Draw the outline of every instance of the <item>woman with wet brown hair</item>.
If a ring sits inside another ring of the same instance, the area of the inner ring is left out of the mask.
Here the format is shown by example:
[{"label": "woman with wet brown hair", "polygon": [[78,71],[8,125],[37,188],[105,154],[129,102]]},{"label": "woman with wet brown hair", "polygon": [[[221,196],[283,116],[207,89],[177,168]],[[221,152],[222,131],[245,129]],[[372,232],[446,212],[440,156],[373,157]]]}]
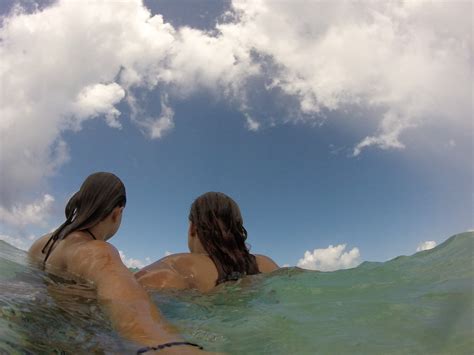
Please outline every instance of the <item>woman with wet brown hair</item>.
[{"label": "woman with wet brown hair", "polygon": [[277,264],[267,256],[250,254],[246,242],[247,236],[240,210],[236,202],[228,196],[219,192],[208,192],[197,198],[191,206],[189,217],[188,244],[190,253],[175,254],[166,257],[144,268],[135,274],[139,282],[148,289],[162,289],[166,288],[183,289],[193,288],[203,291],[207,291],[224,282],[238,279],[247,275],[252,275],[264,272],[270,272],[279,268]]},{"label": "woman with wet brown hair", "polygon": [[125,188],[121,180],[112,173],[100,172],[91,175],[85,180],[79,191],[72,196],[65,208],[66,221],[53,232],[38,239],[29,250],[29,257],[46,271],[71,279],[91,282],[96,289],[98,300],[110,318],[117,331],[124,337],[146,347],[139,350],[140,353],[171,347],[184,354],[198,352],[197,345],[181,341],[176,331],[163,320],[157,308],[151,301],[148,295],[121,260],[116,248],[107,242],[117,231],[120,226],[123,212],[126,202]]}]

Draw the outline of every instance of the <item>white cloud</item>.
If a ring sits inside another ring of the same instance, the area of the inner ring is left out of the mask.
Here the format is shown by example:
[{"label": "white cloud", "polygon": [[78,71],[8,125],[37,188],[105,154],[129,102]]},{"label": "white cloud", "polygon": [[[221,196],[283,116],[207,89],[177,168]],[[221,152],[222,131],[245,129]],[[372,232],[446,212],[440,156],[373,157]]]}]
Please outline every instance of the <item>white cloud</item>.
[{"label": "white cloud", "polygon": [[174,128],[174,123],[173,119],[174,115],[174,110],[169,106],[168,101],[167,95],[164,95],[161,99],[161,115],[156,119],[147,117],[145,112],[141,109],[139,107],[134,97],[130,96],[128,101],[132,110],[132,116],[135,121],[138,125],[144,129],[146,135],[148,135],[151,139],[160,138],[169,131]]},{"label": "white cloud", "polygon": [[168,251],[165,251],[164,256],[167,256],[172,255],[172,252]]},{"label": "white cloud", "polygon": [[260,123],[254,119],[247,113],[244,114],[246,118],[247,128],[251,131],[258,131],[260,127]]},{"label": "white cloud", "polygon": [[[160,60],[160,54],[150,58],[151,53],[164,53],[160,49],[166,29],[158,17],[152,21],[148,12],[138,0],[127,2],[93,2],[84,7],[80,2],[60,1],[42,11],[31,14],[17,13],[4,19],[0,32],[1,39],[0,52],[1,59],[0,76],[2,91],[0,98],[0,134],[2,138],[0,157],[0,167],[2,171],[2,184],[0,190],[2,205],[9,206],[28,192],[37,188],[44,178],[53,174],[68,159],[66,143],[61,139],[62,132],[68,129],[78,130],[84,120],[104,115],[109,126],[120,127],[117,117],[119,113],[114,106],[124,97],[125,91],[121,84],[114,82],[121,69],[149,68],[151,64],[143,63],[142,56],[148,60]],[[146,70],[141,70],[141,75],[147,75]],[[123,80],[123,86],[132,82]]]},{"label": "white cloud", "polygon": [[50,215],[53,204],[55,200],[53,196],[45,194],[42,199],[26,205],[13,205],[10,209],[0,206],[0,222],[16,227],[24,227],[30,225],[36,225],[44,227],[47,226],[47,221]]},{"label": "white cloud", "polygon": [[106,84],[95,84],[82,89],[73,105],[73,111],[76,116],[81,119],[93,118],[103,114],[105,115],[107,124],[113,128],[123,128],[117,119],[120,113],[114,106],[124,98],[125,93],[122,87],[116,83]]},{"label": "white cloud", "polygon": [[27,250],[28,248],[27,244],[22,237],[14,237],[0,234],[0,240],[2,240],[11,245],[19,249],[23,250]]},{"label": "white cloud", "polygon": [[420,243],[416,249],[417,253],[418,252],[426,250],[433,249],[438,244],[434,241],[423,241],[425,242]]},{"label": "white cloud", "polygon": [[[97,1],[84,6],[81,2],[61,0],[41,11],[30,14],[16,12],[4,18],[0,32],[0,55],[2,62],[0,69],[2,92],[0,99],[0,135],[2,139],[0,155],[0,168],[2,172],[2,183],[0,188],[1,204],[8,207],[38,187],[45,178],[53,174],[68,160],[67,145],[61,138],[64,130],[79,130],[83,121],[104,115],[109,126],[120,129],[119,112],[115,105],[127,96],[133,97],[136,88],[150,90],[158,86],[167,88],[176,95],[184,96],[203,88],[225,96],[237,95],[242,81],[256,69],[248,53],[227,37],[213,37],[204,32],[187,28],[177,30],[165,23],[160,15],[152,16],[140,0],[132,0],[125,2]],[[159,138],[173,127],[173,111],[164,98],[161,115],[157,119],[136,115],[134,121],[152,138]]]},{"label": "white cloud", "polygon": [[128,258],[123,251],[119,250],[119,254],[122,260],[122,261],[127,267],[132,268],[142,268],[147,265],[151,263],[151,259],[147,256],[144,261],[139,259],[132,258]]},{"label": "white cloud", "polygon": [[409,123],[401,119],[392,112],[387,112],[389,113],[385,114],[381,124],[381,128],[378,136],[369,136],[365,138],[359,143],[355,147],[353,151],[353,156],[358,156],[364,148],[374,145],[378,146],[382,149],[402,149],[406,146],[399,141],[399,137],[403,130],[410,127]]},{"label": "white cloud", "polygon": [[[401,149],[405,146],[400,137],[407,130],[435,122],[471,128],[472,62],[471,6],[470,2],[382,1],[353,2],[349,1],[309,1],[233,0],[232,9],[212,33],[185,27],[177,29],[165,22],[160,15],[152,16],[140,0],[88,2],[87,7],[78,1],[61,0],[43,10],[31,14],[15,13],[5,18],[0,29],[0,79],[2,90],[0,97],[0,169],[3,175],[0,190],[1,206],[11,210],[13,203],[19,203],[69,159],[67,145],[62,138],[64,130],[80,130],[84,121],[104,116],[109,127],[120,128],[118,105],[125,97],[132,110],[132,119],[150,138],[160,138],[174,127],[174,112],[168,101],[168,95],[182,98],[199,90],[206,90],[230,101],[243,110],[248,129],[257,131],[267,118],[259,116],[258,122],[249,115],[247,109],[252,103],[251,87],[253,77],[262,80],[269,91],[277,89],[284,94],[297,99],[300,113],[308,120],[317,119],[326,110],[368,109],[381,111],[376,132],[371,132],[354,147],[353,156],[372,145],[387,149]],[[161,93],[161,114],[156,118],[137,107],[143,107],[139,92],[156,89]],[[356,119],[346,124],[356,124]]]},{"label": "white cloud", "polygon": [[315,249],[312,251],[306,251],[303,258],[298,260],[297,266],[306,269],[324,271],[332,271],[340,269],[345,269],[355,267],[360,264],[360,254],[358,248],[354,248],[347,252],[344,252],[347,244],[343,244],[335,246],[331,245],[325,249]]},{"label": "white cloud", "polygon": [[379,126],[374,135],[369,135],[354,148],[354,156],[366,147],[377,146],[383,149],[405,147],[399,138],[407,128],[414,128],[433,121],[444,121],[448,124],[470,125],[471,116],[472,65],[470,52],[472,48],[471,19],[471,5],[467,2],[396,1],[389,2],[377,1],[354,2],[350,1],[305,1],[299,2],[239,0],[232,2],[238,19],[232,24],[223,24],[219,27],[225,36],[239,39],[239,43],[271,59],[279,69],[271,73],[272,86],[298,98],[302,112],[317,114],[324,110],[341,110],[346,107],[375,108],[386,112],[379,119]]}]

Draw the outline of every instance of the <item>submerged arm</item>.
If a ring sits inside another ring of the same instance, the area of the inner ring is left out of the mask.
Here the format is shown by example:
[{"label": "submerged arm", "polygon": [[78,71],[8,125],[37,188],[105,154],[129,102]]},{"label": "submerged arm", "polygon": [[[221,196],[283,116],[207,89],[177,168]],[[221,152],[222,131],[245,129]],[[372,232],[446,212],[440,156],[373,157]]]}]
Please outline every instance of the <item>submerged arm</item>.
[{"label": "submerged arm", "polygon": [[[97,289],[98,300],[109,316],[115,328],[122,336],[139,344],[153,346],[163,343],[182,340],[175,329],[166,322],[143,288],[138,283],[131,272],[123,264],[116,249],[108,243],[101,241],[92,241],[81,246],[72,252],[68,259],[68,271],[84,279],[92,281]],[[179,347],[186,351],[188,347]]]}]

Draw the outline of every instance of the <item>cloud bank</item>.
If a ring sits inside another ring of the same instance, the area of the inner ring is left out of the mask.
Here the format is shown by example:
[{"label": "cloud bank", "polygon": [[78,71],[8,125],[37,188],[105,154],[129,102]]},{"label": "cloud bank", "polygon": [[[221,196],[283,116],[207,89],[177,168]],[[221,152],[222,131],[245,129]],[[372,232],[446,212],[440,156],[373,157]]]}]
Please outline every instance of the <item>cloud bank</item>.
[{"label": "cloud bank", "polygon": [[345,252],[346,244],[341,244],[336,246],[331,245],[327,248],[323,249],[315,249],[312,251],[306,251],[303,258],[299,259],[297,266],[304,269],[324,271],[332,271],[340,269],[346,269],[355,267],[360,264],[360,253],[358,248],[354,248],[347,252]]},{"label": "cloud bank", "polygon": [[4,223],[16,227],[24,227],[30,225],[35,225],[43,227],[47,226],[47,220],[53,204],[55,200],[53,196],[45,194],[42,199],[26,205],[18,204],[14,204],[10,210],[0,205],[0,223]]},{"label": "cloud bank", "polygon": [[[296,99],[297,107],[281,121],[311,121],[328,119],[327,111],[375,110],[381,114],[375,118],[375,129],[358,143],[354,142],[353,155],[358,155],[366,148],[374,146],[384,149],[402,149],[405,145],[400,137],[408,129],[422,131],[421,126],[437,123],[471,128],[472,92],[472,10],[470,2],[384,1],[286,2],[266,0],[233,0],[231,9],[211,33],[188,27],[174,28],[159,15],[153,16],[139,0],[123,2],[103,1],[88,2],[86,7],[79,1],[61,0],[43,10],[28,14],[17,9],[3,19],[0,31],[0,80],[2,88],[0,98],[0,192],[2,215],[14,214],[14,206],[69,160],[67,143],[62,138],[65,131],[78,131],[87,120],[101,118],[113,129],[122,129],[119,103],[126,102],[131,110],[131,119],[147,137],[159,139],[174,128],[174,114],[170,98],[185,98],[195,92],[204,90],[233,103],[243,112],[244,123],[252,132],[261,129],[270,119],[253,113],[252,89],[256,78],[264,83],[262,89]],[[140,109],[142,91],[159,91],[162,110],[156,117]]]},{"label": "cloud bank", "polygon": [[427,121],[444,120],[468,124],[471,116],[472,84],[471,62],[472,36],[471,31],[472,9],[467,2],[390,1],[371,1],[363,2],[343,1],[327,2],[323,1],[279,2],[269,1],[234,1],[233,5],[238,17],[238,22],[219,26],[225,36],[238,38],[247,48],[251,48],[271,59],[277,68],[273,74],[269,85],[298,98],[301,112],[309,114],[310,119],[325,110],[342,110],[346,107],[379,108],[381,113],[377,131],[365,138],[354,147],[353,154],[357,155],[368,146],[377,146],[384,149],[405,147],[399,136],[407,129],[418,127]]}]

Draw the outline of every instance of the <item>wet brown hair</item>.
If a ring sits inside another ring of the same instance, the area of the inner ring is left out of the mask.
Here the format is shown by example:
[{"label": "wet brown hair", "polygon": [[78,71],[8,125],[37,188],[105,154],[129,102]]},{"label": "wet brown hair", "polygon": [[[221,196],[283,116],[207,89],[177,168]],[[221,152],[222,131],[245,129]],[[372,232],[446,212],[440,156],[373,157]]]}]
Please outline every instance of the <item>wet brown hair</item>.
[{"label": "wet brown hair", "polygon": [[191,206],[189,217],[190,222],[194,225],[199,239],[206,252],[213,261],[218,271],[218,277],[216,285],[229,280],[234,280],[246,275],[250,275],[259,273],[258,267],[255,256],[249,253],[249,250],[245,242],[247,238],[247,232],[243,225],[243,220],[237,203],[228,196],[219,192],[209,192],[202,195],[195,200]]},{"label": "wet brown hair", "polygon": [[65,209],[65,213],[66,221],[53,232],[50,238],[42,250],[42,254],[46,254],[44,261],[45,264],[52,251],[54,244],[59,240],[65,239],[71,232],[78,230],[84,230],[92,227],[104,219],[117,207],[124,207],[126,203],[126,194],[125,187],[121,180],[112,173],[104,172],[99,172],[89,175],[81,186],[80,190],[73,195],[68,202]]}]

